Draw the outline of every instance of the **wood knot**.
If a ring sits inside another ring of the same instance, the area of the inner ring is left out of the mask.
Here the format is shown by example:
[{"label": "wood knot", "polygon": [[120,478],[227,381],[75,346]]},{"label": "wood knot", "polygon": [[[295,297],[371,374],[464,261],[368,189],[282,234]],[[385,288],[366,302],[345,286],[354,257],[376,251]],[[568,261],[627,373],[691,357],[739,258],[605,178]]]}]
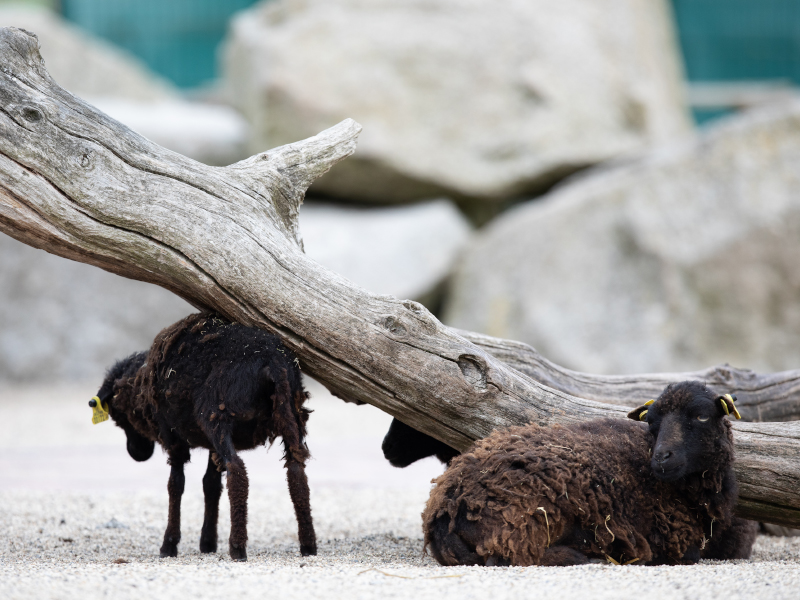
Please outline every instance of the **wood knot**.
[{"label": "wood knot", "polygon": [[43,113],[39,110],[35,108],[31,107],[27,107],[22,110],[22,118],[29,122],[34,123],[41,121],[44,117]]},{"label": "wood knot", "polygon": [[404,307],[414,313],[419,315],[428,312],[426,308],[418,302],[410,300],[406,300],[402,302]]},{"label": "wood knot", "polygon": [[406,309],[410,311],[422,328],[427,334],[435,334],[438,329],[436,320],[426,307],[417,302],[409,300],[406,300],[401,303]]},{"label": "wood knot", "polygon": [[485,362],[479,357],[472,355],[460,355],[457,362],[466,382],[477,391],[484,392],[488,390],[487,379],[487,368]]},{"label": "wood knot", "polygon": [[82,154],[80,163],[83,168],[88,168],[91,164],[91,157],[92,153],[90,152],[86,152]]},{"label": "wood knot", "polygon": [[393,335],[397,337],[403,337],[407,334],[407,330],[406,326],[401,323],[400,320],[393,316],[388,316],[384,318],[382,323],[383,327]]}]

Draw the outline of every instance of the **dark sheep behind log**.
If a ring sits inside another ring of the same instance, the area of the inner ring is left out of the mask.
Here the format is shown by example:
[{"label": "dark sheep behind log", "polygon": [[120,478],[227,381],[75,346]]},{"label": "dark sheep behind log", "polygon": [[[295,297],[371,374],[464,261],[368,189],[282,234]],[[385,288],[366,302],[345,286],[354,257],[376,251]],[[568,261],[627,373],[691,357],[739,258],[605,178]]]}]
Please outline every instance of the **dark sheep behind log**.
[{"label": "dark sheep behind log", "polygon": [[244,464],[237,451],[272,443],[278,436],[282,437],[289,489],[299,526],[300,551],[304,555],[316,554],[316,542],[311,513],[305,463],[309,455],[305,440],[308,411],[304,406],[308,394],[303,389],[297,360],[278,338],[259,329],[244,327],[207,314],[194,314],[165,329],[158,335],[149,351],[135,354],[117,363],[110,369],[98,394],[90,403],[101,416],[104,408],[126,434],[128,453],[137,461],[147,460],[152,455],[155,441],[168,453],[171,470],[168,484],[169,500],[168,523],[160,553],[162,557],[177,556],[177,546],[180,540],[180,506],[184,485],[184,464],[190,460],[190,449],[200,447],[209,449],[208,467],[203,480],[205,515],[200,541],[200,552],[216,552],[218,507],[222,490],[221,472],[226,471],[231,511],[230,556],[236,560],[246,560],[248,479]]},{"label": "dark sheep behind log", "polygon": [[451,459],[459,454],[457,450],[442,442],[407,425],[395,418],[391,422],[390,427],[382,443],[382,449],[384,456],[393,467],[404,468],[419,460],[430,456],[434,456],[443,463],[448,463]]},{"label": "dark sheep behind log", "polygon": [[731,396],[717,396],[697,381],[669,385],[655,402],[636,409],[626,419],[603,419],[567,426],[520,426],[493,433],[456,458],[437,482],[423,514],[424,541],[442,565],[574,565],[598,558],[621,564],[694,564],[701,558],[731,559],[749,557],[758,525],[733,516],[738,488],[732,466],[734,458],[732,433],[725,414],[736,411]]}]

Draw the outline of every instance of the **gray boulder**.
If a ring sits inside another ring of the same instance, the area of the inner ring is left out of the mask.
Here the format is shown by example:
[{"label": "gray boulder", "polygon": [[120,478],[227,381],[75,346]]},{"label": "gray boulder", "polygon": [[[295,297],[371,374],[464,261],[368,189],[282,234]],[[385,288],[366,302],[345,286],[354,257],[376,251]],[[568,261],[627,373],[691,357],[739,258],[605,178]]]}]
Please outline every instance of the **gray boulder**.
[{"label": "gray boulder", "polygon": [[371,292],[430,303],[435,302],[440,284],[449,276],[455,259],[471,235],[471,226],[450,201],[442,200],[407,206],[364,209],[309,203],[302,205],[299,217],[306,254],[318,262]]},{"label": "gray boulder", "polygon": [[193,311],[189,304],[162,288],[117,276],[92,266],[63,259],[20,243],[0,233],[0,381],[29,382],[48,382],[66,380],[87,380],[99,384],[105,371],[114,360],[148,347],[159,330]]},{"label": "gray boulder", "polygon": [[239,15],[232,24],[223,63],[232,100],[254,127],[251,151],[260,151],[312,135],[350,116],[365,126],[355,155],[316,182],[311,190],[349,199],[390,202],[444,195],[469,198],[507,198],[542,189],[577,169],[688,132],[690,126],[682,95],[682,77],[667,0],[496,0],[271,0]]},{"label": "gray boulder", "polygon": [[530,343],[550,359],[578,370],[600,373],[624,373],[694,369],[722,363],[768,371],[800,367],[800,101],[733,117],[693,140],[657,150],[630,164],[602,170],[565,185],[539,201],[517,207],[493,222],[460,259],[444,318],[448,324]]}]

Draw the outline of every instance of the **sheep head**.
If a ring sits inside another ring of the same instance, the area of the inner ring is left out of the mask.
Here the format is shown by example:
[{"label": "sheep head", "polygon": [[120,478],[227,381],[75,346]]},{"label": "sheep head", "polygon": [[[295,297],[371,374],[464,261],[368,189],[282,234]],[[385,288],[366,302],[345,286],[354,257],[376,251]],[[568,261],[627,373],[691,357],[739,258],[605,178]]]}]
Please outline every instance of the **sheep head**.
[{"label": "sheep head", "polygon": [[421,459],[431,456],[436,456],[441,462],[447,463],[460,453],[446,444],[415,429],[394,418],[382,444],[383,455],[393,467],[404,468]]},{"label": "sheep head", "polygon": [[137,363],[138,355],[133,355],[115,363],[107,373],[101,387],[94,398],[90,402],[91,407],[93,401],[107,407],[110,416],[117,426],[123,429],[126,435],[126,445],[129,455],[135,460],[140,462],[148,460],[154,452],[154,441],[144,436],[136,430],[130,421],[126,413],[129,408],[126,402],[119,400],[120,387],[124,386],[124,382],[138,367]]},{"label": "sheep head", "polygon": [[738,416],[734,403],[735,397],[729,394],[722,396],[714,393],[697,380],[670,384],[655,401],[651,401],[629,413],[628,418],[647,423],[652,439],[651,467],[655,476],[664,481],[673,482],[695,473],[716,472],[731,465],[733,454],[733,443],[729,422],[725,417],[731,414]]}]

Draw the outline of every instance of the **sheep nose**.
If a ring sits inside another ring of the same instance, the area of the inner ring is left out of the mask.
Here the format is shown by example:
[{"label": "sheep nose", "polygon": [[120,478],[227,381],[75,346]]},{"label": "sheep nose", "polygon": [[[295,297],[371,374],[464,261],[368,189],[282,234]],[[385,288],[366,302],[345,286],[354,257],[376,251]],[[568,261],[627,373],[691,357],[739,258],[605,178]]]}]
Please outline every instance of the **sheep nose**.
[{"label": "sheep nose", "polygon": [[660,464],[662,464],[666,462],[672,457],[673,453],[668,450],[664,451],[660,451],[656,452],[655,457],[656,461]]}]

